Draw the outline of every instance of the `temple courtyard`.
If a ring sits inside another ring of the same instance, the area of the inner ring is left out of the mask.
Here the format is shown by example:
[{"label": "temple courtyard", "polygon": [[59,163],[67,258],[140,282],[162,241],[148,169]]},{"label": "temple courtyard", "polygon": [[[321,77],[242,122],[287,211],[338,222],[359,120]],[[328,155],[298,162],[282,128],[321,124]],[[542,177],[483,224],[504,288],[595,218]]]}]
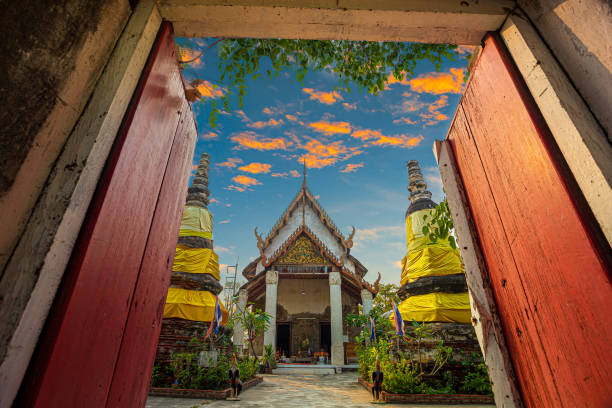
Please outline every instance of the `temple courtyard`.
[{"label": "temple courtyard", "polygon": [[[204,406],[209,407],[277,407],[281,408],[300,407],[310,407],[325,408],[340,407],[344,408],[355,407],[370,407],[371,394],[358,384],[356,372],[346,372],[341,374],[331,375],[311,375],[307,376],[265,375],[264,382],[248,390],[241,394],[241,401],[236,402],[230,401],[158,397],[149,397],[145,408],[188,408]],[[432,405],[418,404],[386,404],[387,407],[432,407]],[[475,408],[482,407],[491,407],[495,405],[461,405]],[[449,405],[435,405],[435,407],[449,407]]]}]

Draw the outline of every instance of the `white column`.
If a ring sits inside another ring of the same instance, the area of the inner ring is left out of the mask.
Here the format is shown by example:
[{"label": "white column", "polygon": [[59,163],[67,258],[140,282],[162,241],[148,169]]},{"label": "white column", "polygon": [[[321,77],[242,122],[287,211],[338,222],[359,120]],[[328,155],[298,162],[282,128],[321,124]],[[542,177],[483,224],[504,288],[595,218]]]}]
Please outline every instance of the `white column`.
[{"label": "white column", "polygon": [[[234,321],[233,338],[233,342],[240,352],[241,355],[243,350],[244,344],[244,339],[245,329],[243,325],[240,321]],[[247,306],[248,292],[244,289],[240,289],[238,295],[238,300],[236,306],[235,314],[243,313]]]},{"label": "white column", "polygon": [[361,291],[362,305],[362,311],[363,315],[368,315],[372,309],[372,293],[367,289],[362,289]]},{"label": "white column", "polygon": [[264,334],[264,345],[272,345],[274,350],[277,348],[275,347],[276,341],[276,320],[277,298],[278,271],[266,271],[266,289],[265,312],[270,315],[270,324],[268,329]]},{"label": "white column", "polygon": [[344,365],[344,360],[343,330],[342,311],[341,284],[340,272],[329,272],[331,322],[331,364],[336,365]]}]

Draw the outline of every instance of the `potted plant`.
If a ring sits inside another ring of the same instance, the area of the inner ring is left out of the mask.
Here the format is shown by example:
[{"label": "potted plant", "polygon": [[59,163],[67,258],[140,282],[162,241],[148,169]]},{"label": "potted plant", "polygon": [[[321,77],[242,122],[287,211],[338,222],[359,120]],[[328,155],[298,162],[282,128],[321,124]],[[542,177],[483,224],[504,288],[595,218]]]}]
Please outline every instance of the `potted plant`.
[{"label": "potted plant", "polygon": [[263,362],[264,364],[264,372],[267,373],[271,373],[273,368],[276,368],[276,360],[274,352],[272,345],[265,345],[264,348]]}]

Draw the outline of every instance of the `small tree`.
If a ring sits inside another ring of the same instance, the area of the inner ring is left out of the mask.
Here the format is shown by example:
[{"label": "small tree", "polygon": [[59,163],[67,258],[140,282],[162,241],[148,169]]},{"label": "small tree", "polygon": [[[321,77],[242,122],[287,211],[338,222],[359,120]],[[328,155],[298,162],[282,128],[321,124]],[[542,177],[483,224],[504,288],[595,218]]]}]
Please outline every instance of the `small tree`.
[{"label": "small tree", "polygon": [[[231,326],[235,325],[237,322],[241,323],[243,328],[246,328],[247,332],[247,340],[254,357],[257,358],[253,343],[255,337],[263,334],[270,327],[270,315],[260,309],[254,307],[252,302],[248,302],[250,307],[241,308],[235,299],[234,298],[235,311],[231,318]],[[247,357],[249,357],[249,350],[247,347]]]},{"label": "small tree", "polygon": [[380,306],[383,311],[388,311],[392,310],[392,300],[395,300],[396,305],[399,305],[400,300],[397,294],[399,287],[394,284],[380,284],[378,293],[374,299],[372,303],[376,306]]}]

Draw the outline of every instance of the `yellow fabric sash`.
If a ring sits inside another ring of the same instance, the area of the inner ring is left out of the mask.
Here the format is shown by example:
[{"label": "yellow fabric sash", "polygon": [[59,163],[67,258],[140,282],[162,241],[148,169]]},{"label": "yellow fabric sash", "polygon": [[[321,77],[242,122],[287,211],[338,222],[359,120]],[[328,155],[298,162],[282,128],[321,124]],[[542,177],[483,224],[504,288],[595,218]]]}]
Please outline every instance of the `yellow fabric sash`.
[{"label": "yellow fabric sash", "polygon": [[212,249],[202,248],[190,248],[179,244],[176,248],[172,270],[176,272],[197,273],[206,273],[211,275],[218,281],[220,280],[220,276],[218,260],[218,256]]},{"label": "yellow fabric sash", "polygon": [[[212,292],[204,291],[189,290],[173,287],[169,288],[163,315],[164,318],[179,318],[192,321],[209,322],[213,320],[216,297]],[[229,313],[223,304],[219,301],[222,314],[222,324],[225,325],[227,321]]]},{"label": "yellow fabric sash", "polygon": [[179,235],[179,237],[188,236],[195,236],[212,239],[213,225],[213,218],[211,213],[207,209],[197,206],[185,206],[183,212]]},{"label": "yellow fabric sash", "polygon": [[471,323],[471,313],[469,295],[466,291],[462,293],[431,293],[423,295],[411,296],[404,300],[398,307],[403,320],[407,322],[414,320],[420,322],[446,322]]}]

